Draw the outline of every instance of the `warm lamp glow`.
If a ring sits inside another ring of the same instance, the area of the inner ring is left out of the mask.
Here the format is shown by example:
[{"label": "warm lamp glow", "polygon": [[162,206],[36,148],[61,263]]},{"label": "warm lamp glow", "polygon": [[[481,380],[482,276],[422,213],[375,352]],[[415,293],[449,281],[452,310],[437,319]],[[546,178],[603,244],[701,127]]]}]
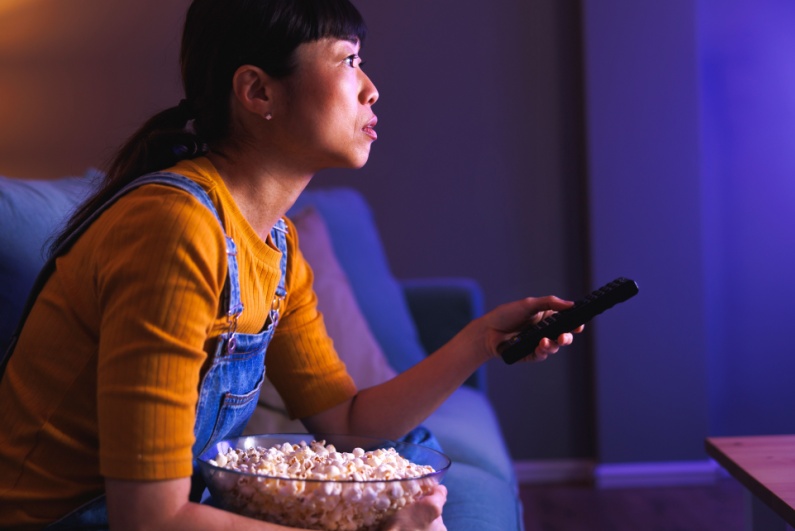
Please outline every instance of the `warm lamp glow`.
[{"label": "warm lamp glow", "polygon": [[49,36],[58,28],[58,19],[50,15],[53,10],[49,2],[42,0],[0,0],[0,55],[5,61],[16,62],[22,59],[29,60],[31,55],[37,55],[45,46]]},{"label": "warm lamp glow", "polygon": [[0,17],[2,17],[9,12],[21,6],[26,3],[30,3],[25,0],[0,0]]},{"label": "warm lamp glow", "polygon": [[[172,105],[181,98],[178,70],[179,31],[189,0],[0,0],[0,145],[0,175],[46,178],[63,175],[80,175],[89,167],[98,167],[136,127],[157,110]],[[146,35],[135,29],[146,26]]]}]

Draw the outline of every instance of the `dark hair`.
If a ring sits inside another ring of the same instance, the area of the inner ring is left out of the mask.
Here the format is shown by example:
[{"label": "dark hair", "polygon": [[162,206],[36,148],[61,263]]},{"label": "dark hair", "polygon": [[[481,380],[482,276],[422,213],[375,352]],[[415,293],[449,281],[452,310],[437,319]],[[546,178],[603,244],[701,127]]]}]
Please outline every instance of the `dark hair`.
[{"label": "dark hair", "polygon": [[366,27],[359,11],[347,0],[194,0],[188,10],[183,30],[180,59],[182,79],[185,98],[177,105],[153,116],[120,148],[110,163],[103,183],[80,207],[70,219],[65,229],[53,240],[52,252],[100,206],[128,183],[141,175],[170,167],[179,161],[202,155],[210,147],[226,138],[229,131],[229,100],[234,72],[243,64],[255,65],[276,79],[289,76],[295,68],[294,52],[300,44],[328,37],[365,41]]}]

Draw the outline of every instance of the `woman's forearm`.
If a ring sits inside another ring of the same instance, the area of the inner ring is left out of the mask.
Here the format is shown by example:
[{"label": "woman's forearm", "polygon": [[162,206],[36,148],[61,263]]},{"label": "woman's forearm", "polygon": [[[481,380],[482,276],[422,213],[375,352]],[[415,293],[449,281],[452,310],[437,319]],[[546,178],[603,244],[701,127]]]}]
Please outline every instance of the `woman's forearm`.
[{"label": "woman's forearm", "polygon": [[476,330],[480,325],[476,320],[464,329],[449,342],[414,366],[390,380],[374,387],[361,390],[350,404],[349,425],[351,433],[366,434],[394,439],[402,436],[422,422],[434,411],[489,358],[481,347]]},{"label": "woman's forearm", "polygon": [[161,529],[170,531],[183,530],[199,531],[203,530],[278,531],[297,531],[294,529],[246,517],[210,506],[189,502],[190,478],[181,478],[176,480],[148,481],[106,480],[106,494],[110,527],[115,531],[138,530],[142,529],[153,530]]},{"label": "woman's forearm", "polygon": [[[302,420],[310,431],[330,433],[351,433],[395,439],[402,436],[422,422],[443,403],[448,396],[465,382],[467,378],[485,362],[498,356],[499,345],[514,335],[521,327],[532,324],[556,311],[570,307],[574,303],[552,296],[537,298],[527,298],[501,305],[485,315],[471,322],[444,346],[411,368],[382,384],[360,390],[356,396],[342,404]],[[535,349],[532,359],[538,361],[544,360],[572,341],[572,333],[565,333],[554,341],[544,338]]]}]

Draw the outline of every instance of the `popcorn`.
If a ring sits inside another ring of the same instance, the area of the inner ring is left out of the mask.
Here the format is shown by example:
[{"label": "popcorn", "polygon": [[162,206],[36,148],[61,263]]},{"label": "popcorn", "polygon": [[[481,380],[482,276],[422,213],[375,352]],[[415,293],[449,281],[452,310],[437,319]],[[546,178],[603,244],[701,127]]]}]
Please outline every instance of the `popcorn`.
[{"label": "popcorn", "polygon": [[438,482],[437,478],[428,476],[436,472],[432,466],[415,464],[401,456],[394,448],[366,451],[357,447],[351,452],[338,452],[334,446],[323,441],[314,440],[309,443],[292,444],[286,443],[267,448],[231,449],[208,463],[217,467],[257,475],[253,476],[224,475],[223,471],[217,472],[224,491],[222,497],[228,509],[247,516],[288,526],[327,531],[373,531],[387,517],[431,491]]}]

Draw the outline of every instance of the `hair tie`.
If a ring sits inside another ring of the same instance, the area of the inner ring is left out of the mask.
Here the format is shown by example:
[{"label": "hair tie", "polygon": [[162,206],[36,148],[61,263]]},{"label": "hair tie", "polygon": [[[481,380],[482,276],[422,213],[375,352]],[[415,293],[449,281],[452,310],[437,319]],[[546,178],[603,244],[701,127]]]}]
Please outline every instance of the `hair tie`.
[{"label": "hair tie", "polygon": [[191,104],[189,103],[187,99],[182,99],[177,106],[177,110],[185,117],[186,121],[195,118],[195,110]]},{"label": "hair tie", "polygon": [[175,156],[180,159],[188,159],[197,157],[205,154],[209,151],[207,144],[194,140],[188,140],[188,141],[178,144],[172,147],[172,151]]}]

